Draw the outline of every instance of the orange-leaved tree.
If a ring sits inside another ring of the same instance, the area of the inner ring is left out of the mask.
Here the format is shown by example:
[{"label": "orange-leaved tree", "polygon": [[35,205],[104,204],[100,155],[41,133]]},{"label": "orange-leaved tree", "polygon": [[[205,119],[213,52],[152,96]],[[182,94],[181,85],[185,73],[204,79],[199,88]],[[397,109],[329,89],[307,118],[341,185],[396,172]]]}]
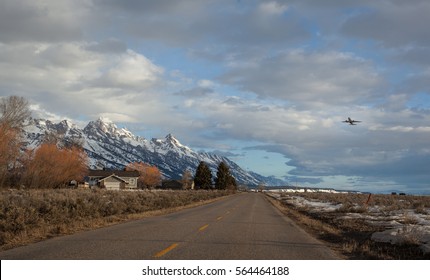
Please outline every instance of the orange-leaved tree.
[{"label": "orange-leaved tree", "polygon": [[17,130],[10,127],[8,124],[0,122],[0,186],[3,186],[7,178],[8,178],[10,169],[13,168],[19,156],[20,152],[20,147],[21,143],[20,143]]},{"label": "orange-leaved tree", "polygon": [[161,183],[161,177],[162,179],[161,173],[157,167],[141,162],[133,162],[129,164],[128,164],[126,168],[126,170],[134,170],[138,171],[140,175],[138,179],[138,187],[141,188],[153,188],[160,185]]},{"label": "orange-leaved tree", "polygon": [[13,185],[12,181],[16,181],[17,170],[21,170],[20,159],[21,154],[20,151],[22,144],[21,139],[24,123],[30,116],[30,112],[28,103],[24,98],[15,96],[10,96],[8,97],[0,97],[0,187],[5,185],[9,186]]},{"label": "orange-leaved tree", "polygon": [[87,170],[87,156],[82,148],[73,147],[69,149],[59,149],[55,144],[49,143],[44,143],[29,156],[26,168],[25,182],[29,187],[44,188],[58,188],[63,186],[73,180],[79,181],[83,179]]}]

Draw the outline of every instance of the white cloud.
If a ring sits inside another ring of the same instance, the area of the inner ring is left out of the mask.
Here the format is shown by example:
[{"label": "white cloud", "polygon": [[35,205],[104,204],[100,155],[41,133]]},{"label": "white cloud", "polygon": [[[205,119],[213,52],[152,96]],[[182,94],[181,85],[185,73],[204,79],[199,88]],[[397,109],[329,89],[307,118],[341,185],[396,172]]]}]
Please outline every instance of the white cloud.
[{"label": "white cloud", "polygon": [[70,41],[82,38],[83,34],[83,27],[89,14],[91,5],[91,0],[64,0],[60,1],[54,0],[40,0],[36,1],[28,0],[2,0],[0,4],[0,42],[29,42],[34,41],[49,42]]},{"label": "white cloud", "polygon": [[[316,182],[327,176],[359,178],[360,183],[381,185],[377,182],[423,185],[428,179],[428,147],[430,115],[428,108],[430,45],[428,30],[430,3],[424,0],[399,1],[395,0],[370,1],[334,0],[322,1],[296,0],[274,1],[211,1],[189,0],[180,1],[42,0],[5,0],[0,2],[0,95],[20,95],[28,98],[37,112],[51,118],[92,119],[104,114],[116,122],[126,122],[164,132],[174,132],[184,143],[204,148],[225,147],[240,147],[251,142],[260,150],[275,152],[290,159],[289,165],[296,168],[287,175],[308,177]],[[350,126],[342,122],[347,116],[364,121],[356,126]]]},{"label": "white cloud", "polygon": [[204,79],[205,80],[199,80],[197,84],[201,87],[207,88],[211,88],[215,86],[215,83],[213,81]]},{"label": "white cloud", "polygon": [[427,16],[430,11],[430,2],[418,0],[413,3],[410,1],[406,2],[393,0],[386,0],[384,1],[375,1],[369,5],[369,9],[365,12],[359,14],[346,21],[343,27],[343,32],[349,35],[373,39],[378,41],[390,47],[421,45],[428,45],[430,41],[427,35],[427,30],[426,26],[430,23]]},{"label": "white cloud", "polygon": [[6,95],[12,94],[24,96],[41,106],[45,104],[43,110],[60,111],[64,114],[77,115],[96,115],[109,108],[116,117],[126,113],[131,115],[113,118],[117,121],[136,119],[139,103],[135,104],[133,100],[150,96],[149,92],[142,92],[150,89],[159,83],[162,90],[163,68],[154,64],[144,56],[130,50],[119,54],[115,53],[102,53],[89,50],[87,42],[76,42],[74,43],[45,43],[41,44],[23,43],[10,45],[0,44],[0,92]]},{"label": "white cloud", "polygon": [[247,61],[232,63],[229,71],[221,77],[221,81],[236,86],[240,89],[253,92],[262,97],[268,97],[284,99],[290,101],[299,106],[305,107],[321,107],[327,105],[361,104],[374,101],[383,96],[380,90],[384,84],[384,80],[373,67],[372,63],[348,53],[336,52],[307,52],[300,50],[293,50],[270,57],[264,57],[251,64]]},{"label": "white cloud", "polygon": [[142,90],[150,87],[156,83],[163,74],[164,72],[163,68],[155,65],[148,59],[142,55],[130,50],[125,53],[121,54],[118,58],[114,58],[111,64],[107,70],[99,69],[99,71],[103,71],[101,77],[95,81],[95,86],[108,87],[133,88]]},{"label": "white cloud", "polygon": [[268,15],[280,15],[287,11],[288,10],[288,6],[285,4],[284,3],[282,4],[278,2],[272,1],[268,2],[264,2],[259,5],[259,9],[263,14]]}]

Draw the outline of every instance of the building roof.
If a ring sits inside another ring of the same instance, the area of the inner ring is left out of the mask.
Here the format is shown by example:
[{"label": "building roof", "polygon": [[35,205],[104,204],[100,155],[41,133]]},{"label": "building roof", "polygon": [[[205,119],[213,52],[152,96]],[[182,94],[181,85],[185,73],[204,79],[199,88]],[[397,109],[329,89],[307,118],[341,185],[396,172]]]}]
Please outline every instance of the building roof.
[{"label": "building roof", "polygon": [[127,183],[129,183],[120,177],[115,175],[111,175],[109,176],[108,176],[99,180],[99,181],[103,181],[109,178],[113,178],[117,180],[118,181]]},{"label": "building roof", "polygon": [[164,188],[177,189],[182,189],[183,185],[183,183],[179,180],[164,180],[162,182],[162,186],[160,187]]},{"label": "building roof", "polygon": [[89,170],[88,175],[90,177],[103,177],[101,178],[107,177],[113,175],[124,178],[125,177],[139,177],[140,175],[139,171],[133,170],[134,171],[116,170],[110,169],[112,170]]}]

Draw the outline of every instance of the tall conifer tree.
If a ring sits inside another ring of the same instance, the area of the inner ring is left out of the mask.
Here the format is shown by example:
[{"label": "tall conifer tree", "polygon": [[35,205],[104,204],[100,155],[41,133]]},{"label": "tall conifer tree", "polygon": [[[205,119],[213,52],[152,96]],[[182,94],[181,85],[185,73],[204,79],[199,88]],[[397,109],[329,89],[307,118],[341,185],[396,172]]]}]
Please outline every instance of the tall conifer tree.
[{"label": "tall conifer tree", "polygon": [[196,173],[194,179],[195,187],[199,189],[208,189],[212,188],[212,175],[210,170],[208,166],[205,162],[201,161],[198,166],[196,170]]},{"label": "tall conifer tree", "polygon": [[228,166],[224,161],[219,164],[217,171],[217,177],[215,180],[215,188],[220,189],[236,189],[237,185],[235,178],[231,175],[231,174]]},{"label": "tall conifer tree", "polygon": [[230,177],[231,177],[228,165],[223,161],[218,165],[217,174],[217,176],[215,180],[215,188],[218,189],[227,189],[228,186],[230,182]]}]

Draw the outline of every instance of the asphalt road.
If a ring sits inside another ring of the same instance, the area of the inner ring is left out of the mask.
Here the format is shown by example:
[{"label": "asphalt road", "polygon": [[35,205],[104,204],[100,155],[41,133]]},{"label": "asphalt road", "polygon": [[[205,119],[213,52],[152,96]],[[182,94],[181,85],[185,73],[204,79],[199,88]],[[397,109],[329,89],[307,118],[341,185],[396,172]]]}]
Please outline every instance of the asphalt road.
[{"label": "asphalt road", "polygon": [[177,260],[206,259],[210,260],[249,259],[281,259],[306,260],[337,259],[335,253],[310,236],[272,206],[261,193],[244,193],[225,198],[213,203],[198,207],[184,210],[171,214],[134,221],[109,227],[56,238],[9,250],[0,252],[0,259],[89,259],[93,260],[110,259],[114,260],[125,259],[129,260],[148,259],[172,259]]}]

